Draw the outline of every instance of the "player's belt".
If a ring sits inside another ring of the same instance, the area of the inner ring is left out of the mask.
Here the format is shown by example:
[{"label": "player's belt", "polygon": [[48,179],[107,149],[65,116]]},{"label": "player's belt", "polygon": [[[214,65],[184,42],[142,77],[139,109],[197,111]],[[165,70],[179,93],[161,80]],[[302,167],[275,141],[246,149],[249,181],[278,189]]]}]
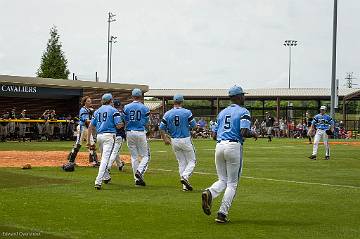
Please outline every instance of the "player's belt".
[{"label": "player's belt", "polygon": [[219,143],[223,141],[232,142],[241,143],[241,141],[233,139],[229,139],[231,140],[218,140],[217,143]]}]

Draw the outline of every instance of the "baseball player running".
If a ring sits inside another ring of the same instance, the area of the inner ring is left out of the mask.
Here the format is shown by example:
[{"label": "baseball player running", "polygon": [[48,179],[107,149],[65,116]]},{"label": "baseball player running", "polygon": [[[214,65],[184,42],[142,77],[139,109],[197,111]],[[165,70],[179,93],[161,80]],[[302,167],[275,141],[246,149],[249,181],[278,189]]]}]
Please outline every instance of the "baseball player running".
[{"label": "baseball player running", "polygon": [[[114,148],[113,152],[111,156],[109,166],[110,164],[109,171],[115,160],[115,162],[120,172],[121,171],[122,171],[125,165],[125,161],[124,163],[121,159],[120,161],[120,156],[119,154],[123,143],[126,139],[126,135],[124,127],[123,127],[119,129],[117,127],[116,132],[116,136]],[[122,119],[122,123],[125,125],[124,115],[120,112],[120,108],[121,104],[120,100],[115,99],[116,100],[113,101],[114,107],[118,109],[121,115]]]},{"label": "baseball player running", "polygon": [[315,129],[316,127],[316,133],[314,138],[313,149],[312,155],[309,158],[313,160],[316,160],[318,148],[318,145],[321,138],[323,139],[323,141],[325,148],[325,160],[329,160],[330,158],[330,147],[328,143],[328,135],[332,135],[334,131],[334,121],[330,116],[326,114],[326,106],[321,106],[320,109],[320,113],[316,115],[313,119],[308,135],[311,135]]},{"label": "baseball player running", "polygon": [[[146,136],[147,131],[146,131],[149,120],[150,110],[141,102],[143,95],[142,90],[135,88],[132,93],[133,102],[125,105],[123,112],[125,116],[126,128],[126,133],[127,143],[131,156],[131,160],[134,176],[135,181],[135,185],[140,186],[145,186],[144,175],[147,169],[150,158],[150,152]],[[141,161],[137,160],[140,156]]]},{"label": "baseball player running", "polygon": [[257,134],[253,131],[250,130],[251,124],[250,112],[242,106],[244,103],[245,98],[243,89],[238,86],[233,86],[229,91],[229,97],[232,104],[220,112],[217,119],[218,126],[215,129],[213,133],[213,138],[217,140],[215,155],[215,160],[218,179],[214,184],[202,193],[202,206],[203,210],[206,215],[211,215],[212,200],[219,196],[221,192],[225,191],[217,217],[215,220],[218,223],[224,223],[228,222],[228,213],[236,193],[236,191],[242,170],[243,161],[242,156],[244,138],[254,137],[257,140]]},{"label": "baseball player running", "polygon": [[[180,182],[182,183],[183,187],[183,191],[192,191],[193,189],[189,181],[189,179],[195,167],[196,161],[195,152],[190,136],[190,129],[196,127],[196,123],[190,110],[181,107],[184,100],[183,96],[179,94],[174,96],[174,108],[170,110],[165,113],[161,122],[160,125],[161,134],[165,144],[171,144],[177,160],[179,165]],[[168,138],[170,134],[171,139]]]},{"label": "baseball player running", "polygon": [[111,94],[107,93],[102,96],[102,105],[94,114],[88,129],[88,136],[87,134],[88,142],[88,147],[91,147],[91,143],[90,139],[93,131],[96,127],[97,136],[97,140],[99,144],[101,153],[101,162],[98,174],[95,181],[95,189],[101,190],[103,180],[105,184],[109,183],[111,179],[108,167],[111,167],[110,160],[112,154],[114,150],[115,143],[116,137],[116,129],[119,129],[125,125],[122,122],[122,118],[118,110],[114,108],[111,104],[113,99]]},{"label": "baseball player running", "polygon": [[99,163],[97,158],[95,141],[92,135],[90,136],[92,137],[86,137],[88,127],[90,123],[93,114],[93,110],[90,108],[92,104],[91,98],[88,96],[86,96],[82,98],[81,102],[82,108],[80,109],[79,116],[79,120],[80,120],[77,132],[77,138],[72,150],[71,151],[68,156],[68,161],[70,162],[66,164],[62,167],[66,171],[68,167],[75,163],[76,157],[81,147],[82,143],[84,139],[88,138],[90,139],[89,154],[89,162],[92,162],[93,166],[99,166]]}]

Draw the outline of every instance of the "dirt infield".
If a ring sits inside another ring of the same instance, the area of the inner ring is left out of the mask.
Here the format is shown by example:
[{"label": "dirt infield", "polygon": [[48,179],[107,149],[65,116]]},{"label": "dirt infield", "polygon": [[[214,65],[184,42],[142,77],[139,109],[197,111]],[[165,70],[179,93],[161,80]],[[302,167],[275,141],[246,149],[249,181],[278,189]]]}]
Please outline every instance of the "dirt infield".
[{"label": "dirt infield", "polygon": [[329,144],[340,145],[349,145],[356,146],[360,146],[360,141],[329,141]]},{"label": "dirt infield", "polygon": [[[29,164],[33,167],[48,167],[61,166],[67,162],[67,157],[69,152],[61,151],[4,151],[0,151],[0,167],[21,167],[25,165],[25,164]],[[80,166],[90,166],[88,153],[84,152],[79,152],[75,163]],[[130,155],[122,155],[121,159],[128,163],[130,162]]]}]

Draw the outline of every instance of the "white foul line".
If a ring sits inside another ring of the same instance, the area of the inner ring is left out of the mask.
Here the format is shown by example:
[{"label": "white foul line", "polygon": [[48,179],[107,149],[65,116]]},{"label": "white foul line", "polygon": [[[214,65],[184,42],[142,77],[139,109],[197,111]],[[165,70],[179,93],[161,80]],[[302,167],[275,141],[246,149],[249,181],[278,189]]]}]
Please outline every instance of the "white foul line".
[{"label": "white foul line", "polygon": [[[258,180],[262,180],[269,181],[278,182],[291,183],[309,185],[316,185],[323,186],[336,187],[349,188],[356,189],[360,189],[360,187],[358,186],[345,185],[331,184],[324,183],[308,182],[301,181],[287,180],[278,179],[266,178],[262,178],[247,176],[241,176],[242,178]],[[205,175],[211,175],[215,176],[218,175],[214,173],[200,172],[196,172],[195,170],[194,174]],[[155,171],[174,172],[174,170],[164,169],[151,169]]]}]

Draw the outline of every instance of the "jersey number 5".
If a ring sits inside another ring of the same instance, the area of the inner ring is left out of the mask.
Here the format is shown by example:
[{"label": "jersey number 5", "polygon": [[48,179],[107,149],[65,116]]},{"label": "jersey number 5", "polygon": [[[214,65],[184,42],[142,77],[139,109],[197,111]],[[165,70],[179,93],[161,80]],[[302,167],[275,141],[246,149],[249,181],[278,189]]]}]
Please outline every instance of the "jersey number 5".
[{"label": "jersey number 5", "polygon": [[231,128],[231,120],[230,122],[231,116],[230,115],[226,115],[225,118],[224,129],[228,130],[229,129]]},{"label": "jersey number 5", "polygon": [[141,121],[141,111],[139,111],[131,110],[130,113],[130,121],[136,121],[134,120]]}]

